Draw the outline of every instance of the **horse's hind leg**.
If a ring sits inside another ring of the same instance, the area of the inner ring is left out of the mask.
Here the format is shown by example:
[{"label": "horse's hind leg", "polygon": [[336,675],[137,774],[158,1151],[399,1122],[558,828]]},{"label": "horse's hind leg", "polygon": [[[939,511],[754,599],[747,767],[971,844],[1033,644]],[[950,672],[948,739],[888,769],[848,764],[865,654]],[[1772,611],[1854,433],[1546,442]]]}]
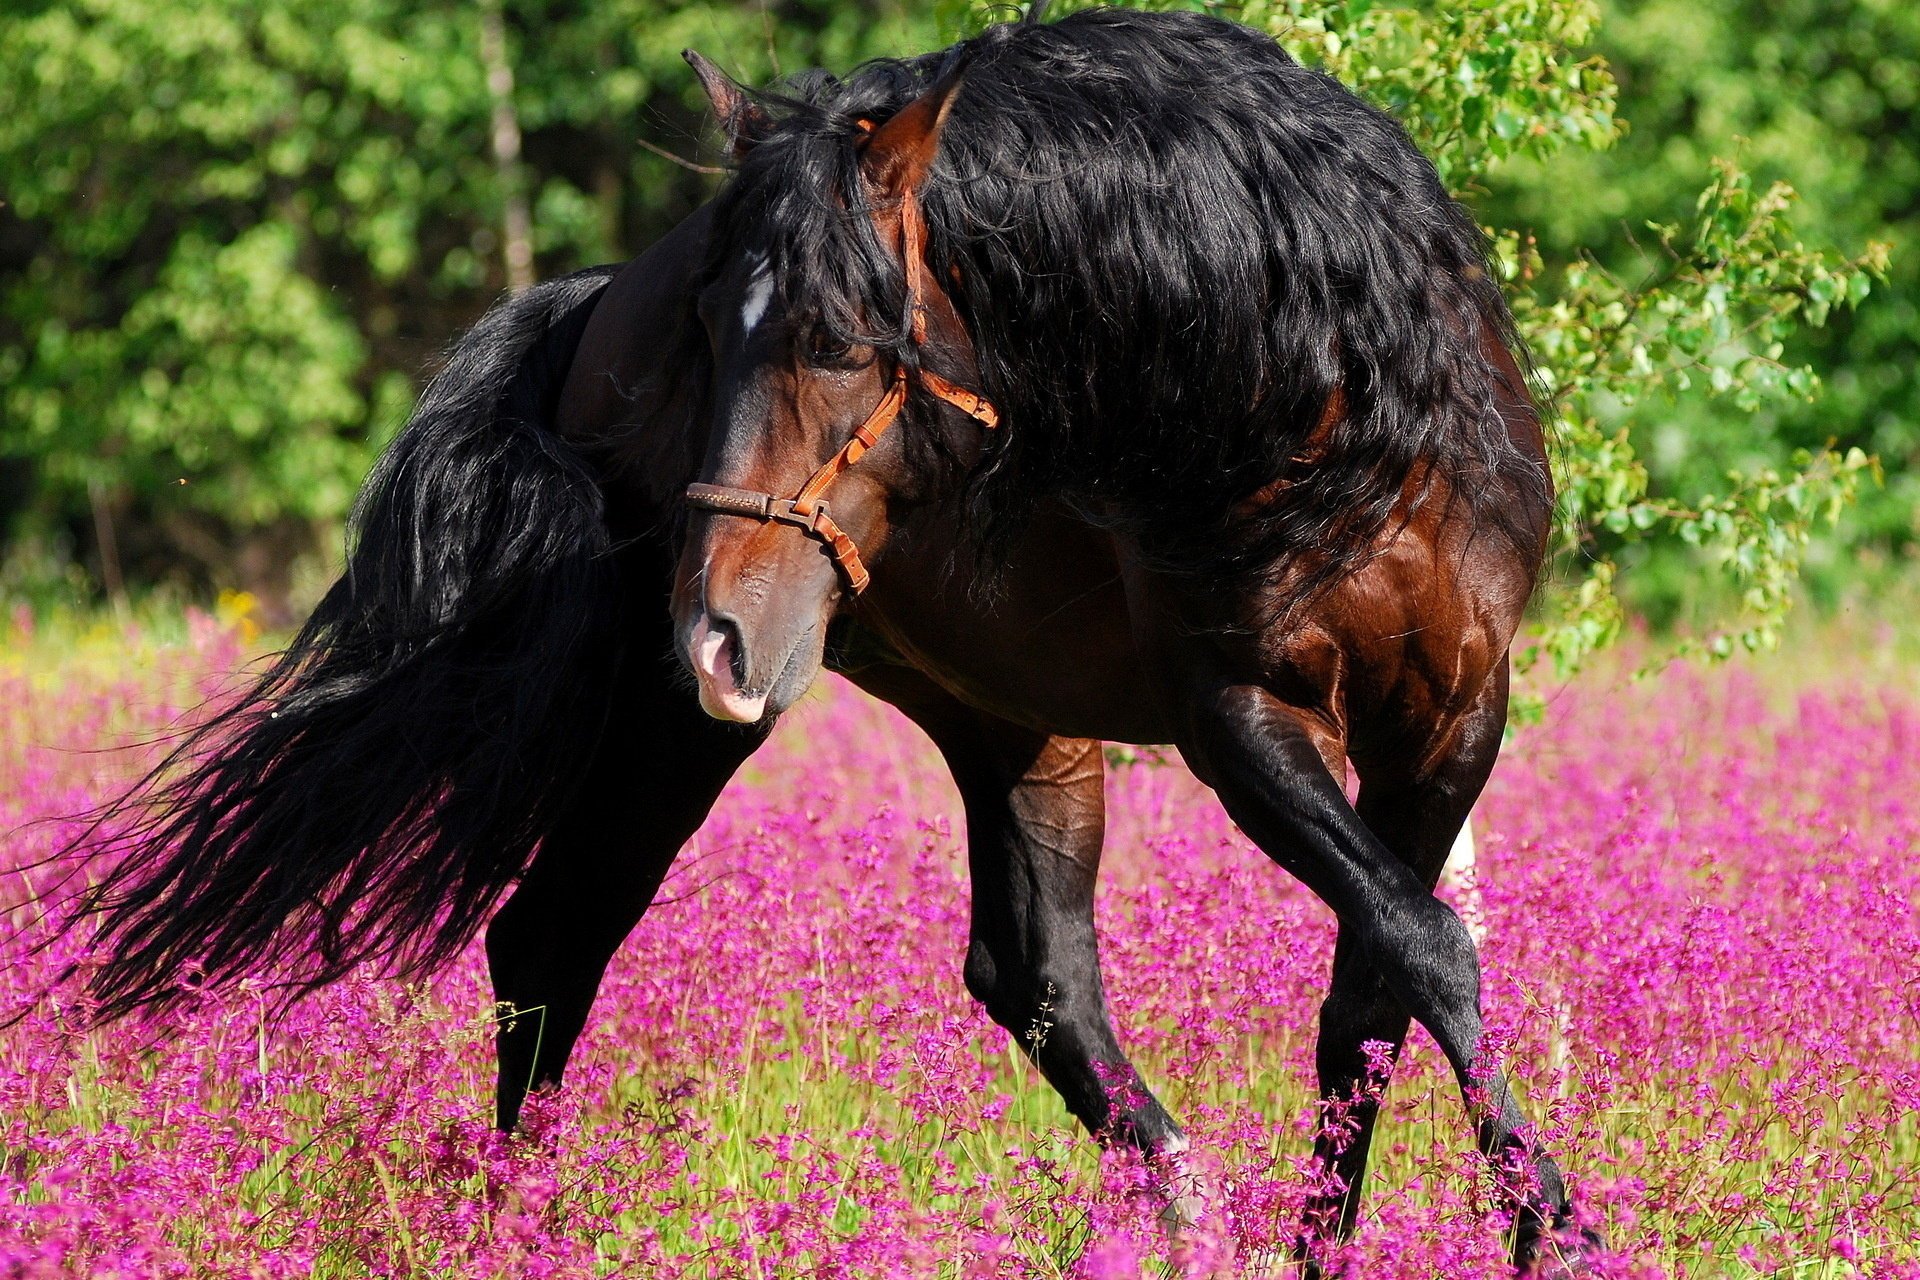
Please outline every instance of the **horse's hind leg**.
[{"label": "horse's hind leg", "polygon": [[489,926],[486,945],[497,999],[520,1011],[500,1024],[496,1120],[501,1130],[513,1129],[529,1089],[557,1085],[613,953],[647,910],[679,849],[698,827],[728,780],[765,734],[721,723],[705,715],[666,661],[645,650],[629,657],[628,679],[622,680],[603,740],[566,820],[546,839],[523,880]]},{"label": "horse's hind leg", "polygon": [[[1007,1029],[1063,1099],[1071,1112],[1102,1144],[1121,1143],[1139,1149],[1170,1177],[1187,1142],[1178,1126],[1146,1087],[1118,1044],[1104,993],[1093,918],[1094,895],[1104,834],[1103,756],[1098,742],[1047,736],[968,708],[916,674],[894,670],[860,672],[859,681],[909,714],[936,742],[951,770],[965,804],[973,913],[964,975],[969,989],[996,1022]],[[1180,1215],[1192,1212],[1191,1202],[1172,1206]],[[1169,1187],[1176,1199],[1187,1189]]]},{"label": "horse's hind leg", "polygon": [[[1449,1059],[1478,1129],[1479,1144],[1517,1198],[1519,1263],[1532,1267],[1550,1227],[1564,1223],[1568,1210],[1561,1173],[1526,1135],[1527,1123],[1501,1072],[1478,1060],[1482,1031],[1478,953],[1464,923],[1431,893],[1425,867],[1418,870],[1371,829],[1348,803],[1316,743],[1313,718],[1253,685],[1220,688],[1199,700],[1184,753],[1220,796],[1230,815],[1265,852],[1331,906],[1339,919],[1344,960],[1337,968],[1336,987],[1343,997],[1335,1007],[1330,1041],[1323,1039],[1323,1071],[1334,1081],[1358,1076],[1357,1045],[1375,1036],[1392,1044],[1405,1030],[1404,1017],[1366,994],[1376,989],[1428,1028]],[[1443,858],[1452,829],[1432,841]],[[1351,1222],[1350,1206],[1343,1203],[1335,1225]]]},{"label": "horse's hind leg", "polygon": [[[1348,1236],[1355,1224],[1385,1077],[1374,1078],[1365,1045],[1387,1044],[1386,1068],[1397,1060],[1412,1019],[1360,945],[1358,930],[1342,923],[1336,948],[1329,992],[1322,1006],[1316,1058],[1322,1100],[1328,1122],[1317,1140],[1314,1155],[1330,1187],[1308,1208],[1305,1245]],[[1451,726],[1440,759],[1412,772],[1395,761],[1377,766],[1364,759],[1356,763],[1361,780],[1357,814],[1379,841],[1409,869],[1422,887],[1431,892],[1497,756],[1505,715],[1506,683],[1504,669],[1487,686],[1475,706]]]}]

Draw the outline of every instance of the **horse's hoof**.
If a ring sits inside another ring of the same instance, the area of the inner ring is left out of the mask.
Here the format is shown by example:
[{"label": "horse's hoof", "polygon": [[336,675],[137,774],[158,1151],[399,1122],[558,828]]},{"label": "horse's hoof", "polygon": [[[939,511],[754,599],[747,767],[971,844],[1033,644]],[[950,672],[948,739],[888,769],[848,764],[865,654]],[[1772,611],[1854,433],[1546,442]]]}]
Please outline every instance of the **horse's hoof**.
[{"label": "horse's hoof", "polygon": [[1518,1275],[1529,1280],[1586,1280],[1599,1274],[1601,1260],[1609,1254],[1603,1241],[1593,1232],[1584,1228],[1562,1227],[1531,1242],[1516,1260]]},{"label": "horse's hoof", "polygon": [[1303,1270],[1301,1264],[1285,1249],[1266,1248],[1251,1252],[1241,1259],[1240,1275],[1243,1280],[1300,1280],[1309,1274]]},{"label": "horse's hoof", "polygon": [[1160,1184],[1161,1206],[1158,1215],[1160,1225],[1169,1236],[1177,1239],[1198,1229],[1209,1214],[1205,1183],[1195,1174],[1182,1167]]}]

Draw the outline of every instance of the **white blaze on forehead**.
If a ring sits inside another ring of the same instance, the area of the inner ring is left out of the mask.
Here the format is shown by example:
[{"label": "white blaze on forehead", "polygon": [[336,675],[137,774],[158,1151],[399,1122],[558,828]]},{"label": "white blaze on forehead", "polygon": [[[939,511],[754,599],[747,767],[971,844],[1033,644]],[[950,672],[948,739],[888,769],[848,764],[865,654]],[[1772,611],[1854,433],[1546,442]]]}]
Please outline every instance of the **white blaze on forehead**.
[{"label": "white blaze on forehead", "polygon": [[774,284],[766,257],[757,253],[752,259],[753,267],[741,314],[743,336],[750,333],[765,313],[773,292]]}]

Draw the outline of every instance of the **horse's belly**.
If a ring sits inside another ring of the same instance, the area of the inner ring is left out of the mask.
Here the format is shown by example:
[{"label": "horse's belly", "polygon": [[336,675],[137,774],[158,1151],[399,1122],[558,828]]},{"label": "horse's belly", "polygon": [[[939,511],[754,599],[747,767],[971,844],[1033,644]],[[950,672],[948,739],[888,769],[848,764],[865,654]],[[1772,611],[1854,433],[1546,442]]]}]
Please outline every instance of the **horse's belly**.
[{"label": "horse's belly", "polygon": [[984,603],[970,597],[971,573],[953,558],[950,538],[921,531],[899,557],[890,555],[857,615],[859,622],[879,635],[896,656],[965,702],[1007,720],[1058,735],[1138,743],[1167,742],[1174,735],[1137,645],[1117,556],[1109,537],[1062,514],[1038,518],[1015,550],[1000,590]]}]

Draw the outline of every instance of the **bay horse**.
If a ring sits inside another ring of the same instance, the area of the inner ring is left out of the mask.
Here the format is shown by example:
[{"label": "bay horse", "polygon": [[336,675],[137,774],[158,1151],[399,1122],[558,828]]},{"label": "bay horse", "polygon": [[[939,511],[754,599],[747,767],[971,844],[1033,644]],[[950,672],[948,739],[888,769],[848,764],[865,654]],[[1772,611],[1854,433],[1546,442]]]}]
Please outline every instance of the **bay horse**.
[{"label": "bay horse", "polygon": [[1251,30],[1195,14],[1092,11],[998,26],[952,49],[751,93],[689,53],[729,139],[736,171],[719,196],[634,261],[550,281],[501,302],[459,342],[363,489],[348,566],[283,655],[110,811],[114,865],[81,904],[101,928],[89,989],[103,1018],[180,999],[185,971],[210,984],[270,971],[297,995],[369,962],[404,976],[428,972],[468,942],[497,901],[485,942],[499,1001],[545,1014],[502,1024],[497,1121],[512,1129],[528,1089],[557,1083],[609,961],[727,781],[826,666],[902,710],[937,744],[964,799],[973,901],[965,985],[1016,1039],[1051,1003],[1052,1034],[1021,1046],[1091,1134],[1142,1151],[1186,1212],[1182,1131],[1125,1060],[1101,988],[1092,907],[1103,834],[1102,741],[1173,744],[1256,845],[1332,907],[1340,926],[1316,1052],[1321,1093],[1353,1109],[1315,1148],[1327,1175],[1299,1236],[1310,1269],[1354,1227],[1376,1109],[1364,1045],[1400,1046],[1417,1018],[1444,1050],[1515,1213],[1515,1265],[1532,1274],[1577,1272],[1598,1242],[1575,1225],[1562,1177],[1481,1046],[1480,972],[1473,938],[1431,890],[1501,745],[1508,651],[1543,558],[1552,500],[1539,413],[1478,231],[1397,124]]}]

